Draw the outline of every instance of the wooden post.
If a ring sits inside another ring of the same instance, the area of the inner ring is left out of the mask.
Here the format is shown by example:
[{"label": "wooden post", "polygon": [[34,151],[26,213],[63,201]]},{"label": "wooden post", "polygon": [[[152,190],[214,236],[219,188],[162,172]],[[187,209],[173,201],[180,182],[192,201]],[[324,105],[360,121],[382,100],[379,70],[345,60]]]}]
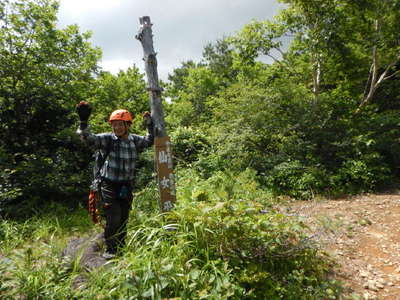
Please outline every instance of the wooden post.
[{"label": "wooden post", "polygon": [[141,42],[143,48],[145,65],[145,69],[147,77],[150,100],[151,115],[154,123],[155,145],[155,162],[157,174],[158,185],[160,196],[160,208],[162,212],[169,211],[174,205],[176,201],[175,188],[175,179],[173,169],[171,146],[170,140],[167,134],[165,126],[163,110],[161,99],[161,95],[162,89],[159,85],[156,54],[153,47],[153,42],[152,25],[149,16],[144,16],[139,18],[141,26],[136,38]]}]

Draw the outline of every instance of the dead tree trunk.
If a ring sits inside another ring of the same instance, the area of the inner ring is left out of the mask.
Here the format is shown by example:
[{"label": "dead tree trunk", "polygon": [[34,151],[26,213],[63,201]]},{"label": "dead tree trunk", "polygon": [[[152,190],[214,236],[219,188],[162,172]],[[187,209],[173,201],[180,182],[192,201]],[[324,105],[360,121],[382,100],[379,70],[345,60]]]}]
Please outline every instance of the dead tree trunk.
[{"label": "dead tree trunk", "polygon": [[171,146],[170,140],[167,134],[165,126],[163,110],[161,99],[161,94],[162,90],[159,85],[157,69],[157,65],[156,52],[154,51],[153,44],[152,25],[149,16],[144,16],[139,19],[141,26],[136,38],[141,42],[144,53],[145,69],[148,81],[148,88],[150,95],[150,105],[152,118],[154,123],[155,145],[155,161],[158,180],[158,184],[160,196],[160,208],[162,212],[168,211],[173,207],[176,200],[175,191],[175,178],[173,172],[173,168]]},{"label": "dead tree trunk", "polygon": [[150,104],[152,117],[155,127],[155,135],[158,137],[162,137],[167,135],[165,127],[163,110],[161,100],[161,94],[162,90],[159,85],[157,66],[156,52],[154,51],[153,44],[152,25],[149,16],[144,16],[139,19],[141,26],[139,31],[136,37],[141,43],[143,48],[144,53],[145,69],[148,81],[148,89],[150,93]]}]

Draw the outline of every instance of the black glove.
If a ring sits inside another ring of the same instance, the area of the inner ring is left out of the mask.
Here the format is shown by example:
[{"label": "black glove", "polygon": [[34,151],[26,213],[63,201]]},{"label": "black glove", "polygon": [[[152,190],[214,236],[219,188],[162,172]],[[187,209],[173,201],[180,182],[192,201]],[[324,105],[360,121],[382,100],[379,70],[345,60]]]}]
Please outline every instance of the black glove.
[{"label": "black glove", "polygon": [[154,124],[153,120],[150,113],[147,111],[143,113],[143,126],[145,129],[146,127],[149,132],[153,132]]},{"label": "black glove", "polygon": [[91,112],[91,107],[89,103],[85,101],[81,101],[76,107],[76,110],[79,116],[80,120],[80,129],[82,130],[86,128],[87,126],[88,120],[90,116]]},{"label": "black glove", "polygon": [[151,115],[148,111],[147,111],[143,113],[143,125],[144,123],[145,127],[147,127],[151,126],[153,122]]}]

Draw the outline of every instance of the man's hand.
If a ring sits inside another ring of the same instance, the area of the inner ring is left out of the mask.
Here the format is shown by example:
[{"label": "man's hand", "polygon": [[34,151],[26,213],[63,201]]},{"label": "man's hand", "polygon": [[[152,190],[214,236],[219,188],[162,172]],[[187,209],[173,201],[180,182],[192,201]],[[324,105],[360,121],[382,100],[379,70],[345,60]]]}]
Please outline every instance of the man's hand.
[{"label": "man's hand", "polygon": [[152,118],[150,112],[147,111],[143,113],[143,118],[144,122],[146,125],[147,126],[148,126],[152,124]]},{"label": "man's hand", "polygon": [[76,106],[76,110],[79,116],[81,122],[87,122],[91,113],[91,107],[89,103],[85,101],[80,101]]},{"label": "man's hand", "polygon": [[86,128],[87,127],[87,123],[91,113],[91,107],[89,103],[85,101],[80,101],[76,106],[76,110],[79,116],[80,120],[80,129],[82,130]]}]

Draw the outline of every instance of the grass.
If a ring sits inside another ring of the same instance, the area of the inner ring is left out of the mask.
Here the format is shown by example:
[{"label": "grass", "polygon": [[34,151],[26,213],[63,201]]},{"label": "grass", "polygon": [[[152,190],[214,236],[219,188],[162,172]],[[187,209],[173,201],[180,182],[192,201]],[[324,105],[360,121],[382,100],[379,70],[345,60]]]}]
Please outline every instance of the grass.
[{"label": "grass", "polygon": [[0,299],[232,299],[334,299],[340,294],[340,285],[327,277],[330,266],[329,259],[303,241],[307,240],[302,223],[295,219],[272,211],[268,194],[260,190],[252,180],[251,174],[238,174],[235,179],[242,183],[241,187],[232,184],[232,176],[219,174],[214,178],[205,180],[192,176],[184,176],[178,185],[178,204],[171,213],[159,214],[155,200],[157,191],[154,185],[150,185],[144,190],[137,194],[128,227],[127,243],[122,255],[106,267],[84,274],[86,281],[84,289],[73,289],[72,284],[77,277],[83,275],[78,263],[67,267],[60,258],[61,251],[72,237],[90,234],[99,229],[90,224],[89,217],[83,208],[73,211],[55,204],[46,212],[23,222],[1,220],[0,239]]},{"label": "grass", "polygon": [[72,211],[60,205],[53,204],[47,210],[36,216],[24,221],[1,220],[0,227],[0,267],[0,299],[68,299],[71,295],[70,283],[71,275],[64,268],[60,259],[61,252],[70,237],[74,235],[80,235],[87,231],[87,216],[83,208]]}]

